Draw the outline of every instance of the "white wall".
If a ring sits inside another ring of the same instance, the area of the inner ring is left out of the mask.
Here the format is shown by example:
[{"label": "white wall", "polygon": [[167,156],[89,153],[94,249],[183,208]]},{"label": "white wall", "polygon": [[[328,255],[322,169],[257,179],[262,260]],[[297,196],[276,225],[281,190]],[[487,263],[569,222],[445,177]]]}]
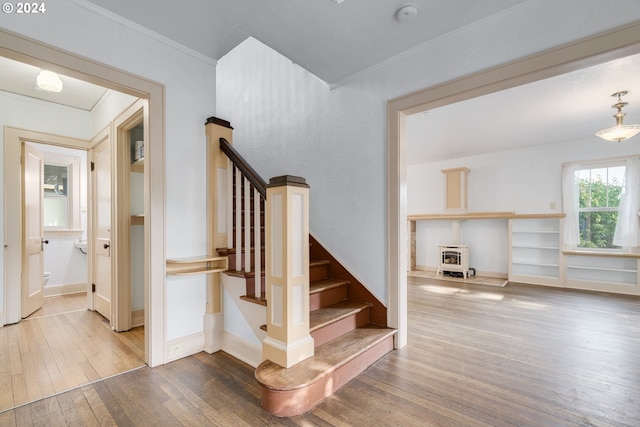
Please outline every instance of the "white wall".
[{"label": "white wall", "polygon": [[[589,139],[560,144],[548,144],[530,148],[409,166],[407,172],[408,214],[444,213],[444,176],[440,170],[463,166],[469,168],[468,185],[469,212],[496,212],[507,211],[521,214],[540,213],[562,213],[561,173],[562,163],[600,159],[639,154],[640,150],[633,140],[623,143],[605,142],[594,136]],[[470,245],[470,265],[479,271],[506,274],[508,270],[507,220],[468,220],[461,223],[461,242]],[[433,268],[438,266],[437,245],[450,242],[450,221],[431,220],[416,222],[416,266]]]},{"label": "white wall", "polygon": [[[84,0],[55,0],[47,4],[47,13],[27,19],[14,14],[3,17],[2,26],[9,30],[165,85],[165,114],[166,202],[165,206],[166,248],[167,257],[202,255],[206,249],[205,218],[205,145],[204,124],[207,117],[215,114],[215,62],[183,49],[147,31],[139,31],[131,24],[105,13]],[[178,279],[168,278],[165,285],[166,309],[165,338],[169,340],[201,332],[203,328],[202,316],[205,310],[205,277],[194,277]]]},{"label": "white wall", "polygon": [[218,116],[231,122],[234,129],[234,144],[265,179],[286,173],[306,177],[310,186],[311,232],[383,301],[387,301],[386,176],[386,101],[393,98],[544,50],[640,19],[640,9],[634,0],[617,1],[615,8],[599,0],[574,0],[559,2],[543,0],[523,3],[499,14],[423,45],[330,90],[313,76],[290,61],[252,40],[246,41],[218,62]]}]

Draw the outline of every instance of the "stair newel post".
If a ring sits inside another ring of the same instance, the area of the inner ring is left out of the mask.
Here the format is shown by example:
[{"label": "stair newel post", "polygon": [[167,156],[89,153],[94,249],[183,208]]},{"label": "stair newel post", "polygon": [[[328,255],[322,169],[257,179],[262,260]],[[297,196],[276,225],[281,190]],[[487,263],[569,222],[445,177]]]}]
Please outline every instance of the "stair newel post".
[{"label": "stair newel post", "polygon": [[314,355],[314,341],[309,332],[309,188],[304,178],[291,176],[282,176],[271,179],[267,186],[266,211],[265,225],[266,229],[266,286],[267,308],[267,336],[263,342],[262,353],[263,360],[269,360],[283,367],[288,368]]},{"label": "stair newel post", "polygon": [[[226,247],[229,231],[227,227],[227,205],[229,201],[227,193],[228,189],[228,175],[227,170],[230,166],[226,155],[220,150],[218,141],[222,137],[232,142],[233,129],[229,122],[210,116],[205,126],[207,141],[207,250],[208,255],[217,255],[216,248]],[[223,320],[221,301],[221,291],[220,272],[207,274],[207,294],[206,311],[204,317],[204,350],[209,353],[220,351],[222,342]]]}]

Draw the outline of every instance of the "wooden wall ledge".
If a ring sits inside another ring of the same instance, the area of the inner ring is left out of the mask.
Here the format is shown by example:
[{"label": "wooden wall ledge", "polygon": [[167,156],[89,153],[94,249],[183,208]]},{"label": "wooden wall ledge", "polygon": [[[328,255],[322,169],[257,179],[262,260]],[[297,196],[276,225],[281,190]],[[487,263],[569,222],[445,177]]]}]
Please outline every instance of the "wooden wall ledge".
[{"label": "wooden wall ledge", "polygon": [[199,256],[195,257],[174,259],[166,259],[166,270],[167,274],[176,275],[190,275],[197,274],[216,273],[226,271],[228,268],[228,257],[212,256]]},{"label": "wooden wall ledge", "polygon": [[425,220],[457,220],[480,219],[525,219],[530,218],[534,219],[543,218],[565,218],[565,213],[537,214],[517,214],[514,212],[469,212],[467,213],[451,213],[429,214],[408,215],[407,218],[410,221]]}]

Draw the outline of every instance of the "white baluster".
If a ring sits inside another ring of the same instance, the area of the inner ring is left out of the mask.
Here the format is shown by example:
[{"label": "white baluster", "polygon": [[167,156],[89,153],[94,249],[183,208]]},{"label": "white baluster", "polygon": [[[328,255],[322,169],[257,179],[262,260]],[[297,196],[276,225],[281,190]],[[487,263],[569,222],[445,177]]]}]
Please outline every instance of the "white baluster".
[{"label": "white baluster", "polygon": [[250,234],[251,228],[251,223],[250,219],[251,211],[250,203],[251,195],[251,191],[250,184],[248,178],[244,177],[244,230],[245,236],[244,240],[245,260],[245,267],[244,271],[248,274],[251,270],[251,238]]},{"label": "white baluster", "polygon": [[233,172],[235,168],[232,163],[228,158],[227,160],[228,164],[227,169],[227,202],[226,200],[227,208],[227,247],[232,249],[233,245],[233,241],[234,237],[232,232],[233,228],[233,200],[234,196],[233,191]]},{"label": "white baluster", "polygon": [[242,180],[242,175],[240,171],[236,167],[235,174],[235,195],[234,193],[235,201],[235,241],[236,253],[235,257],[236,263],[236,271],[241,271],[241,257],[242,247],[241,230],[242,232],[241,221],[242,219],[241,214],[242,196],[241,198]]},{"label": "white baluster", "polygon": [[260,207],[261,203],[261,196],[258,190],[254,187],[254,228],[255,266],[254,270],[255,272],[255,294],[256,298],[262,298],[261,289],[261,257],[262,253],[261,244],[261,211]]}]

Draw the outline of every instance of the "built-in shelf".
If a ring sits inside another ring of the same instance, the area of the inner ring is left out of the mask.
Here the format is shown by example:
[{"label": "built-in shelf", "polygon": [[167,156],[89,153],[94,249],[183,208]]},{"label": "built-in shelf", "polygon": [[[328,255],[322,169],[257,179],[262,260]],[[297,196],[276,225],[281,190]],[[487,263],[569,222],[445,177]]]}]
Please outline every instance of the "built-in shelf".
[{"label": "built-in shelf", "polygon": [[228,257],[212,256],[195,256],[197,257],[192,257],[173,259],[167,259],[166,263],[167,269],[167,274],[176,275],[189,275],[215,273],[226,271],[228,268]]},{"label": "built-in shelf", "polygon": [[132,172],[143,173],[144,171],[144,158],[142,158],[130,164],[130,171]]},{"label": "built-in shelf", "polygon": [[535,215],[519,215],[509,218],[509,280],[517,282],[558,285],[561,281],[560,229],[560,219],[564,215],[552,214],[537,214]]}]

